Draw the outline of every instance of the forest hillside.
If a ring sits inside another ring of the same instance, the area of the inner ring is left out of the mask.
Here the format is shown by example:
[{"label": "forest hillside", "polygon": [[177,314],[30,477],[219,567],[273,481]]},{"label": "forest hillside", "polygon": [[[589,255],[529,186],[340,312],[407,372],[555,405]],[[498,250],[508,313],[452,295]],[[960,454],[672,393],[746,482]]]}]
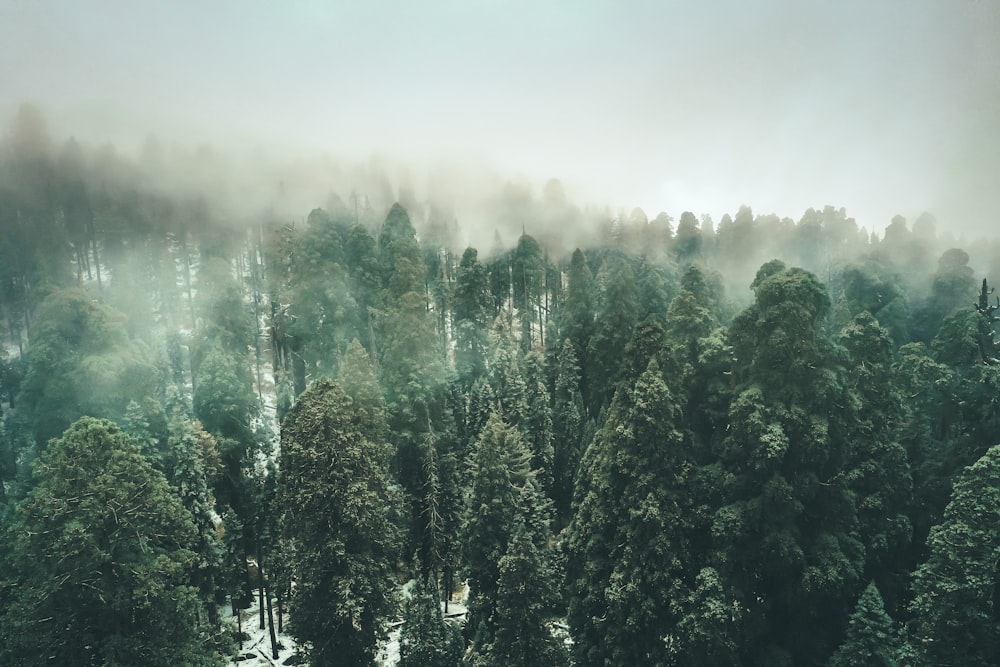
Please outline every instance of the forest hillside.
[{"label": "forest hillside", "polygon": [[[696,212],[608,211],[572,202],[555,179],[537,191],[519,182],[499,183],[474,220],[460,219],[451,201],[419,198],[381,173],[368,173],[366,191],[328,183],[329,195],[294,213],[275,186],[273,200],[249,206],[206,174],[210,155],[177,154],[169,171],[153,149],[136,158],[51,135],[40,111],[23,106],[0,150],[0,665],[223,665],[241,650],[232,614],[255,603],[262,624],[295,638],[295,662],[371,665],[394,628],[401,665],[991,665],[1000,653],[1000,625],[994,604],[1000,579],[1000,346],[997,337],[1000,238],[955,239],[929,215],[888,220],[883,231],[861,229],[845,209],[819,203],[795,220],[743,207],[716,220]],[[468,590],[465,622],[445,618],[441,602]],[[489,246],[468,246],[469,228]]]}]

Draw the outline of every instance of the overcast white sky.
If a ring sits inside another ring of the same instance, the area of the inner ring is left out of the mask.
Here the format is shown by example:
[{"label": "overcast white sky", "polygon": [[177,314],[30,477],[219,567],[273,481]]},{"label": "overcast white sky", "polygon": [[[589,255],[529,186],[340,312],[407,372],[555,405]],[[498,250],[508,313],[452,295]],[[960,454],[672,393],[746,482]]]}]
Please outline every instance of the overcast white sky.
[{"label": "overcast white sky", "polygon": [[1000,212],[1000,0],[732,0],[723,2],[610,0],[540,1],[511,0],[285,1],[0,0],[0,122],[7,124],[21,102],[33,102],[44,110],[57,137],[73,134],[90,141],[111,140],[133,153],[147,133],[218,145],[261,145],[272,151],[321,152],[363,157],[375,151],[417,162],[445,159],[477,160],[506,172],[563,179],[573,198],[656,212],[733,213],[742,204],[798,219],[807,206],[842,205],[864,227],[882,229],[896,212],[912,218],[927,208],[939,218],[939,226],[965,232],[995,229]]}]

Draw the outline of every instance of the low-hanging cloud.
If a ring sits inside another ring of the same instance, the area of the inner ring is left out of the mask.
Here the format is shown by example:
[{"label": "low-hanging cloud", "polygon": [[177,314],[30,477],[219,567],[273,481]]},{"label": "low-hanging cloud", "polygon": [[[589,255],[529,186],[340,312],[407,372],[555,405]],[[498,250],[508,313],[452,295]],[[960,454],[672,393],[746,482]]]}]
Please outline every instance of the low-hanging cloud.
[{"label": "low-hanging cloud", "polygon": [[559,177],[570,193],[617,210],[641,206],[650,214],[691,210],[719,217],[743,204],[797,218],[807,206],[842,205],[865,227],[879,230],[898,212],[912,218],[926,209],[937,215],[940,225],[970,235],[987,229],[1000,205],[996,159],[1000,148],[1000,3],[983,1],[797,3],[789,0],[701,5],[677,2],[511,3],[404,2],[178,3],[148,7],[112,0],[93,3],[52,2],[0,4],[0,112],[8,119],[25,100],[42,106],[58,133],[137,152],[151,131],[164,145],[211,146],[239,164],[265,156],[293,179],[336,179],[337,170],[310,172],[310,166],[344,159],[363,162],[376,153],[438,174],[415,179],[419,188],[441,177],[442,165],[477,165],[484,173],[522,176],[540,187],[548,177]]}]

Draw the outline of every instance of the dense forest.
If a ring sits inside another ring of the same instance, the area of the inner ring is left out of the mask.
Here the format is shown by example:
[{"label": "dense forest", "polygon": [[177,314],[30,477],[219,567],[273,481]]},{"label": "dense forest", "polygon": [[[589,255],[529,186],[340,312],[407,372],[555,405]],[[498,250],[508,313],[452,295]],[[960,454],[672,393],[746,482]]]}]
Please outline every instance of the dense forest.
[{"label": "dense forest", "polygon": [[[234,206],[240,187],[219,196],[222,175],[203,169],[210,154],[176,155],[172,181],[156,149],[137,157],[50,136],[40,112],[24,106],[0,145],[0,665],[223,665],[237,652],[241,632],[230,616],[259,595],[261,616],[295,638],[301,660],[317,665],[368,665],[399,621],[399,665],[440,667],[466,665],[993,665],[1000,646],[1000,354],[993,283],[1000,278],[1000,239],[961,241],[937,229],[933,216],[892,219],[881,234],[864,230],[840,207],[809,209],[797,221],[744,208],[723,217],[616,212],[575,205],[554,179],[538,192],[508,182],[489,195],[477,220],[460,220],[448,201],[427,200],[377,174],[369,191],[337,190],[299,213],[284,212],[278,202]],[[464,623],[444,618],[441,603],[462,585],[469,590]],[[471,228],[491,246],[465,247]]]}]

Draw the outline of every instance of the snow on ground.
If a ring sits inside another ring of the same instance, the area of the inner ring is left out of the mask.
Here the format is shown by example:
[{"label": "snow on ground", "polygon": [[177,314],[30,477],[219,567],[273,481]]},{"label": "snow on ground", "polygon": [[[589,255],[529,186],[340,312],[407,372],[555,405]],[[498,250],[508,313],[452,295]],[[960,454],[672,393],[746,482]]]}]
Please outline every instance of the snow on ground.
[{"label": "snow on ground", "polygon": [[[398,620],[390,625],[390,632],[386,643],[376,657],[376,664],[380,667],[395,667],[400,661],[399,646],[399,640],[402,621]],[[455,622],[464,623],[467,615],[467,609],[466,605],[468,592],[468,587],[462,583],[452,594],[448,603],[448,610],[444,617]],[[404,601],[410,597],[412,589],[415,584],[415,580],[411,579],[400,587],[400,598]],[[441,607],[444,613],[445,604],[442,600]]]},{"label": "snow on ground", "polygon": [[[297,648],[293,639],[286,633],[277,633],[277,611],[273,607],[277,641],[279,646],[278,659],[272,658],[272,650],[268,628],[259,629],[259,596],[255,595],[250,607],[240,610],[243,633],[250,638],[244,640],[242,648],[230,662],[230,667],[257,667],[283,665],[295,654]],[[402,620],[398,619],[390,624],[390,631],[387,641],[376,657],[376,664],[380,667],[395,667],[399,661],[399,638]],[[464,623],[467,615],[467,603],[468,587],[462,583],[453,593],[448,603],[445,617],[453,622]],[[400,599],[404,601],[410,597],[415,581],[411,579],[400,587]],[[224,606],[221,611],[235,632],[237,623],[229,608]],[[442,600],[441,606],[443,613],[446,605]]]},{"label": "snow on ground", "polygon": [[[266,626],[266,608],[265,612],[265,629],[259,629],[259,596],[255,595],[252,605],[246,609],[239,610],[243,633],[250,638],[243,641],[242,648],[234,659],[229,662],[230,666],[247,667],[282,665],[295,654],[296,646],[293,639],[285,633],[277,633],[277,613],[272,600],[272,607],[274,616],[276,635],[279,647],[278,659],[272,658],[272,650],[269,631]],[[229,608],[224,607],[223,611],[235,633],[237,623]]]}]

